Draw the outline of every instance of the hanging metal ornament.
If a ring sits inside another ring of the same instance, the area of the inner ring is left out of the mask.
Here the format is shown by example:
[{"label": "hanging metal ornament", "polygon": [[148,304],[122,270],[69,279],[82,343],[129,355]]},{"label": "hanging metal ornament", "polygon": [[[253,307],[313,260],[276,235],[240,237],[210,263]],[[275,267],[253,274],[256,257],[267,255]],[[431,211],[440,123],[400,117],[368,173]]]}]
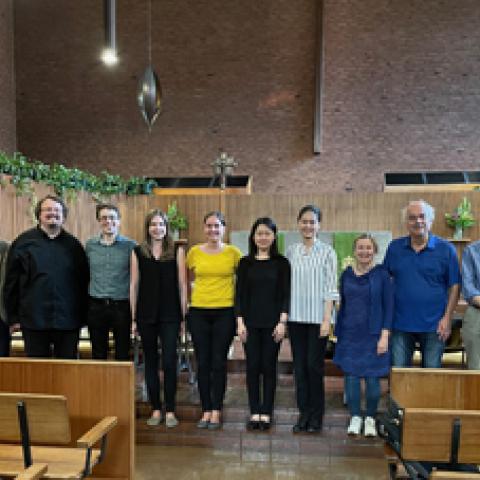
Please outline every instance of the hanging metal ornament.
[{"label": "hanging metal ornament", "polygon": [[148,43],[148,62],[149,64],[140,80],[138,87],[137,96],[138,104],[143,117],[150,130],[157,117],[161,113],[162,99],[162,89],[157,75],[152,67],[151,54],[151,0],[148,0],[147,19]]},{"label": "hanging metal ornament", "polygon": [[153,70],[151,66],[148,66],[145,71],[140,81],[138,88],[138,104],[143,117],[150,130],[161,111],[161,102],[162,92],[160,83],[157,75]]}]

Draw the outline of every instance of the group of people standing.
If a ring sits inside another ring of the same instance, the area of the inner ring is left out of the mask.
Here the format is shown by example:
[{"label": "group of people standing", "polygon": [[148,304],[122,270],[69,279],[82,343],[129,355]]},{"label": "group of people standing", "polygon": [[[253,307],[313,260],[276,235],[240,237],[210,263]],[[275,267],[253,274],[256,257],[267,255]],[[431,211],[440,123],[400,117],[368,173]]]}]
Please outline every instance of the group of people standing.
[{"label": "group of people standing", "polygon": [[[380,378],[388,374],[391,365],[408,367],[418,342],[424,367],[440,367],[444,343],[449,336],[452,314],[459,298],[460,276],[455,247],[430,232],[434,214],[432,207],[423,201],[410,202],[403,213],[408,236],[391,241],[383,265],[374,265],[378,247],[373,237],[364,233],[354,241],[354,263],[342,273],[337,289],[337,259],[334,249],[317,238],[322,218],[319,208],[309,204],[300,209],[297,220],[301,241],[289,247],[284,257],[278,251],[276,223],[269,217],[258,218],[250,229],[248,253],[244,258],[238,248],[223,242],[226,224],[221,212],[211,212],[204,216],[205,242],[186,251],[171,240],[166,214],[159,210],[150,211],[145,219],[144,240],[139,244],[119,234],[120,212],[114,204],[99,204],[96,211],[101,233],[87,241],[85,248],[62,227],[69,211],[61,198],[48,196],[39,201],[36,210],[38,226],[21,234],[12,244],[6,257],[6,245],[0,242],[0,260],[4,263],[3,310],[0,317],[22,330],[27,356],[77,358],[79,328],[87,321],[94,359],[107,359],[109,332],[113,331],[116,360],[129,360],[130,332],[139,332],[143,346],[146,384],[153,413],[146,423],[157,426],[164,420],[167,427],[176,427],[175,398],[177,383],[177,341],[185,319],[195,348],[202,413],[196,427],[213,430],[220,429],[227,376],[227,354],[236,333],[244,345],[247,369],[246,376],[250,414],[246,426],[249,430],[269,430],[272,421],[280,344],[288,332],[292,353],[299,415],[292,432],[320,432],[325,408],[324,357],[331,326],[334,299],[340,290],[340,306],[335,328],[337,340],[334,361],[344,371],[346,397],[351,415],[348,434],[376,436],[374,420],[380,396]],[[471,273],[467,300],[475,310],[480,302],[480,281]],[[9,327],[0,321],[0,354],[8,354]],[[360,379],[366,379],[366,417],[362,420]],[[159,340],[162,358],[164,410],[162,406],[159,369]],[[465,256],[480,259],[479,254]]]}]

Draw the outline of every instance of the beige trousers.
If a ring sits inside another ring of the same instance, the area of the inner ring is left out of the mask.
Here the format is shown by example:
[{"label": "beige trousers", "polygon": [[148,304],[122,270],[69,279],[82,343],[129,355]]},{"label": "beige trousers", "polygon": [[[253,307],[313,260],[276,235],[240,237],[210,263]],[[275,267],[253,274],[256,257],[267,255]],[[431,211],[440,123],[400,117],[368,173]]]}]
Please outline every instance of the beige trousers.
[{"label": "beige trousers", "polygon": [[466,310],[462,325],[462,337],[467,357],[467,365],[468,369],[473,369],[480,370],[480,309],[470,306]]}]

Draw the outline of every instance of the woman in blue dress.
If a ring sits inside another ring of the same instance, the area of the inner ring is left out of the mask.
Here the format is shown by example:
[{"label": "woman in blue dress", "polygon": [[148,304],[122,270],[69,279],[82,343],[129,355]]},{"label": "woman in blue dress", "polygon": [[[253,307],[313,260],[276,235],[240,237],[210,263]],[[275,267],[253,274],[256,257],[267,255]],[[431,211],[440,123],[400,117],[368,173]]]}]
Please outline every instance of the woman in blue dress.
[{"label": "woman in blue dress", "polygon": [[[344,371],[347,402],[351,417],[347,432],[350,435],[359,435],[364,422],[364,436],[376,436],[375,420],[380,394],[380,377],[387,375],[390,368],[390,355],[388,349],[389,335],[392,323],[393,307],[393,287],[389,274],[383,266],[374,264],[374,256],[378,250],[376,242],[369,234],[362,234],[354,241],[354,264],[343,272],[340,279],[340,307],[335,330],[337,338],[334,361]],[[361,414],[361,394],[360,381],[365,378],[366,404],[366,417],[363,423]]]}]

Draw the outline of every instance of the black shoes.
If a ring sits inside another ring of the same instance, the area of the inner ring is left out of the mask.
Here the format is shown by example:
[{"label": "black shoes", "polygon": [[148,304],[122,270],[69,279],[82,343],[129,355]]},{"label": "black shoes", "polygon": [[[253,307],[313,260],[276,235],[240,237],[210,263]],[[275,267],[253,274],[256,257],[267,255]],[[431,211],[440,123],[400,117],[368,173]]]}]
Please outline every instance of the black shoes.
[{"label": "black shoes", "polygon": [[258,420],[249,420],[246,425],[246,429],[249,431],[260,430],[260,423],[262,423]]},{"label": "black shoes", "polygon": [[299,417],[297,422],[292,429],[293,433],[299,433],[303,432],[314,433],[319,433],[322,429],[322,420],[315,417],[310,417],[309,415],[301,413]]},{"label": "black shoes", "polygon": [[308,425],[307,432],[312,433],[317,433],[321,432],[322,428],[322,421],[318,419],[314,418],[313,418],[309,420]]},{"label": "black shoes", "polygon": [[302,413],[299,417],[296,424],[294,425],[292,429],[293,433],[297,433],[306,432],[308,428],[308,419],[309,421],[308,415]]},{"label": "black shoes", "polygon": [[270,430],[271,426],[271,420],[262,420],[258,423],[260,423],[260,430],[262,431],[266,431]]},{"label": "black shoes", "polygon": [[246,424],[246,429],[249,431],[266,431],[270,430],[272,424],[271,419],[270,417],[266,416],[269,420],[260,418],[257,420],[249,419]]}]

